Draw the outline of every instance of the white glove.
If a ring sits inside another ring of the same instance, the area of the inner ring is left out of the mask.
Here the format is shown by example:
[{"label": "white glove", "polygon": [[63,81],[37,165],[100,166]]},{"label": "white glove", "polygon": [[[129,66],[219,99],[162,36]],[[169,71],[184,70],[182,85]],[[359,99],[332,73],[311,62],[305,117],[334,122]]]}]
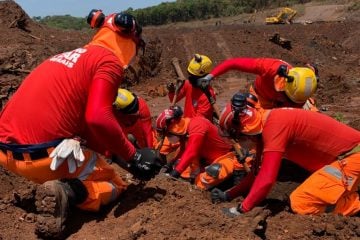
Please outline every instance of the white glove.
[{"label": "white glove", "polygon": [[201,78],[197,79],[197,86],[203,89],[205,89],[209,86],[212,79],[213,79],[213,75],[211,74],[207,74],[207,75]]},{"label": "white glove", "polygon": [[67,160],[68,165],[69,173],[73,173],[75,172],[77,167],[80,167],[83,163],[85,159],[85,157],[81,148],[80,143],[80,142],[74,139],[64,139],[51,153],[49,156],[52,160],[50,167],[51,170],[54,171],[58,169],[60,165],[62,165],[65,160]]}]

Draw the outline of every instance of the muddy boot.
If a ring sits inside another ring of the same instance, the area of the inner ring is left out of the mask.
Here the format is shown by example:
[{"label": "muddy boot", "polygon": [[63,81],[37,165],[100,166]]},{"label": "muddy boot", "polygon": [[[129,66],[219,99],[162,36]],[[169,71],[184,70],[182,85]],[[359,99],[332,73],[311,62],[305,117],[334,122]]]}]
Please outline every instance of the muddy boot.
[{"label": "muddy boot", "polygon": [[88,193],[84,184],[78,179],[66,179],[59,181],[61,180],[48,181],[38,187],[36,193],[36,200],[35,204],[39,214],[37,220],[35,231],[38,236],[42,238],[58,239],[64,237],[65,222],[67,217],[69,208],[83,202],[87,199]]},{"label": "muddy boot", "polygon": [[63,232],[65,228],[65,223],[69,207],[69,201],[68,195],[65,189],[66,186],[60,181],[55,180],[46,182],[38,187],[36,193],[36,200],[35,204],[38,212],[37,220],[35,230],[35,232],[39,237],[47,239],[49,238],[54,239],[58,239],[63,237]]}]

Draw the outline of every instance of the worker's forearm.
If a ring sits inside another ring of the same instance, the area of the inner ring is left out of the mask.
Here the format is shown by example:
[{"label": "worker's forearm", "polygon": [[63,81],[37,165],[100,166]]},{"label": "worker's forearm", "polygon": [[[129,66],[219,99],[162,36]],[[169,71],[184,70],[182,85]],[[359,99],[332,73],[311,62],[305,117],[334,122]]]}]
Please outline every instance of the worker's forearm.
[{"label": "worker's forearm", "polygon": [[263,200],[264,200],[274,184],[275,184],[278,173],[280,168],[282,153],[278,152],[265,152],[263,156],[263,161],[258,175],[257,175],[253,185],[249,193],[245,199],[242,204],[242,211],[249,211]]}]

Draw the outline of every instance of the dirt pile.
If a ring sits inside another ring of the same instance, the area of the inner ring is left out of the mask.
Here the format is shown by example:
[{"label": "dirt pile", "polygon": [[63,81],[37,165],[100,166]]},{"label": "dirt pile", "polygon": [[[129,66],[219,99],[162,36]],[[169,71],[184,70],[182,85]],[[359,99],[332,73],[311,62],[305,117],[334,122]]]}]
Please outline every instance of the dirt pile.
[{"label": "dirt pile", "polygon": [[10,95],[15,91],[22,80],[31,70],[48,57],[64,51],[76,48],[83,45],[89,38],[88,34],[81,33],[74,31],[67,31],[51,29],[39,24],[35,22],[13,1],[0,1],[0,26],[2,34],[0,38],[0,87],[1,103],[4,104]]},{"label": "dirt pile", "polygon": [[[207,54],[212,59],[215,65],[229,57],[273,57],[283,59],[295,65],[299,65],[309,62],[317,64],[320,72],[320,85],[316,97],[321,108],[328,110],[323,113],[334,116],[360,130],[360,80],[359,22],[346,20],[331,22],[315,22],[309,25],[295,24],[291,25],[267,26],[258,23],[246,24],[235,22],[209,25],[201,24],[188,27],[170,26],[143,29],[148,45],[145,54],[136,59],[132,73],[130,69],[127,85],[138,94],[146,98],[154,117],[169,104],[164,87],[165,83],[177,78],[170,60],[174,57],[180,58],[182,70],[186,73],[186,65],[195,53]],[[175,181],[159,176],[146,183],[132,183],[118,202],[96,214],[74,210],[68,223],[68,239],[267,239],[358,239],[360,235],[359,227],[360,223],[359,217],[345,217],[329,215],[313,216],[301,216],[290,213],[287,201],[289,194],[308,174],[295,166],[284,164],[278,182],[268,198],[260,207],[240,218],[230,219],[224,216],[221,211],[223,207],[234,206],[236,202],[214,205],[210,203],[208,193],[199,191],[187,183]],[[29,71],[49,56],[84,45],[90,39],[91,34],[79,32],[51,29],[32,21],[14,1],[0,1],[0,26],[2,34],[0,38],[0,94],[4,102],[18,86]],[[33,232],[36,215],[34,208],[35,185],[0,168],[0,239],[7,239],[37,239]],[[238,89],[244,90],[254,79],[253,75],[236,72],[230,72],[213,81],[218,91],[218,102],[221,107]],[[286,49],[268,40],[276,33],[291,41],[291,50]],[[124,171],[115,166],[124,176]]]}]

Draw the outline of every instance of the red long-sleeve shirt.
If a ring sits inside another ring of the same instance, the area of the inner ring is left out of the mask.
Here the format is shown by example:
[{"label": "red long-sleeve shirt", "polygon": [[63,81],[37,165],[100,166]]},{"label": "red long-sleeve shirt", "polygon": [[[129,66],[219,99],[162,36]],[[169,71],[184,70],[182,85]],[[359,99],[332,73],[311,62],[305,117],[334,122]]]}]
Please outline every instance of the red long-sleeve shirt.
[{"label": "red long-sleeve shirt", "polygon": [[301,105],[295,103],[290,100],[283,91],[279,92],[275,90],[274,83],[274,79],[277,74],[277,71],[280,65],[286,65],[290,68],[292,67],[290,64],[278,59],[266,58],[233,58],[224,61],[215,67],[210,73],[215,77],[216,77],[225,73],[230,70],[237,70],[248,73],[257,74],[256,78],[254,82],[254,88],[259,97],[266,101],[267,103],[271,103],[272,107],[301,107]]},{"label": "red long-sleeve shirt", "polygon": [[115,113],[117,119],[123,130],[126,134],[133,134],[137,141],[138,145],[142,148],[146,147],[153,148],[153,132],[152,127],[151,116],[149,108],[144,99],[138,96],[139,107],[139,111],[135,114],[124,114],[119,111]]},{"label": "red long-sleeve shirt", "polygon": [[[212,121],[213,115],[213,108],[204,92],[199,88],[193,87],[189,81],[190,80],[185,80],[184,84],[180,90],[177,97],[176,103],[185,97],[184,112],[184,117],[192,118],[196,116],[202,116]],[[215,100],[216,98],[215,93],[212,87],[209,88],[210,93]],[[174,93],[170,91],[168,95],[171,103],[174,97]]]},{"label": "red long-sleeve shirt", "polygon": [[179,163],[176,165],[175,170],[181,174],[190,164],[193,160],[201,158],[205,160],[207,165],[211,164],[217,158],[226,154],[231,151],[232,146],[219,136],[218,132],[218,128],[214,125],[208,120],[202,117],[197,117],[191,118],[188,128],[188,139],[185,150],[180,159]]},{"label": "red long-sleeve shirt", "polygon": [[88,46],[54,56],[46,60],[41,64],[26,78],[7,104],[0,115],[0,141],[4,143],[31,144],[43,143],[57,139],[68,138],[79,136],[85,139],[91,148],[98,151],[108,150],[128,160],[134,155],[135,149],[125,136],[112,111],[112,104],[115,98],[119,84],[122,78],[122,68],[118,59],[110,50],[97,46]]},{"label": "red long-sleeve shirt", "polygon": [[[360,132],[325,115],[319,113],[290,108],[288,109],[273,109],[270,113],[263,129],[262,138],[264,146],[263,161],[259,173],[256,177],[249,193],[243,202],[242,207],[245,212],[250,210],[265,198],[275,183],[281,164],[281,160],[283,156],[307,170],[313,172],[328,164],[336,160],[337,156],[347,152],[360,143]],[[238,195],[233,190],[231,193],[232,197]]]}]

